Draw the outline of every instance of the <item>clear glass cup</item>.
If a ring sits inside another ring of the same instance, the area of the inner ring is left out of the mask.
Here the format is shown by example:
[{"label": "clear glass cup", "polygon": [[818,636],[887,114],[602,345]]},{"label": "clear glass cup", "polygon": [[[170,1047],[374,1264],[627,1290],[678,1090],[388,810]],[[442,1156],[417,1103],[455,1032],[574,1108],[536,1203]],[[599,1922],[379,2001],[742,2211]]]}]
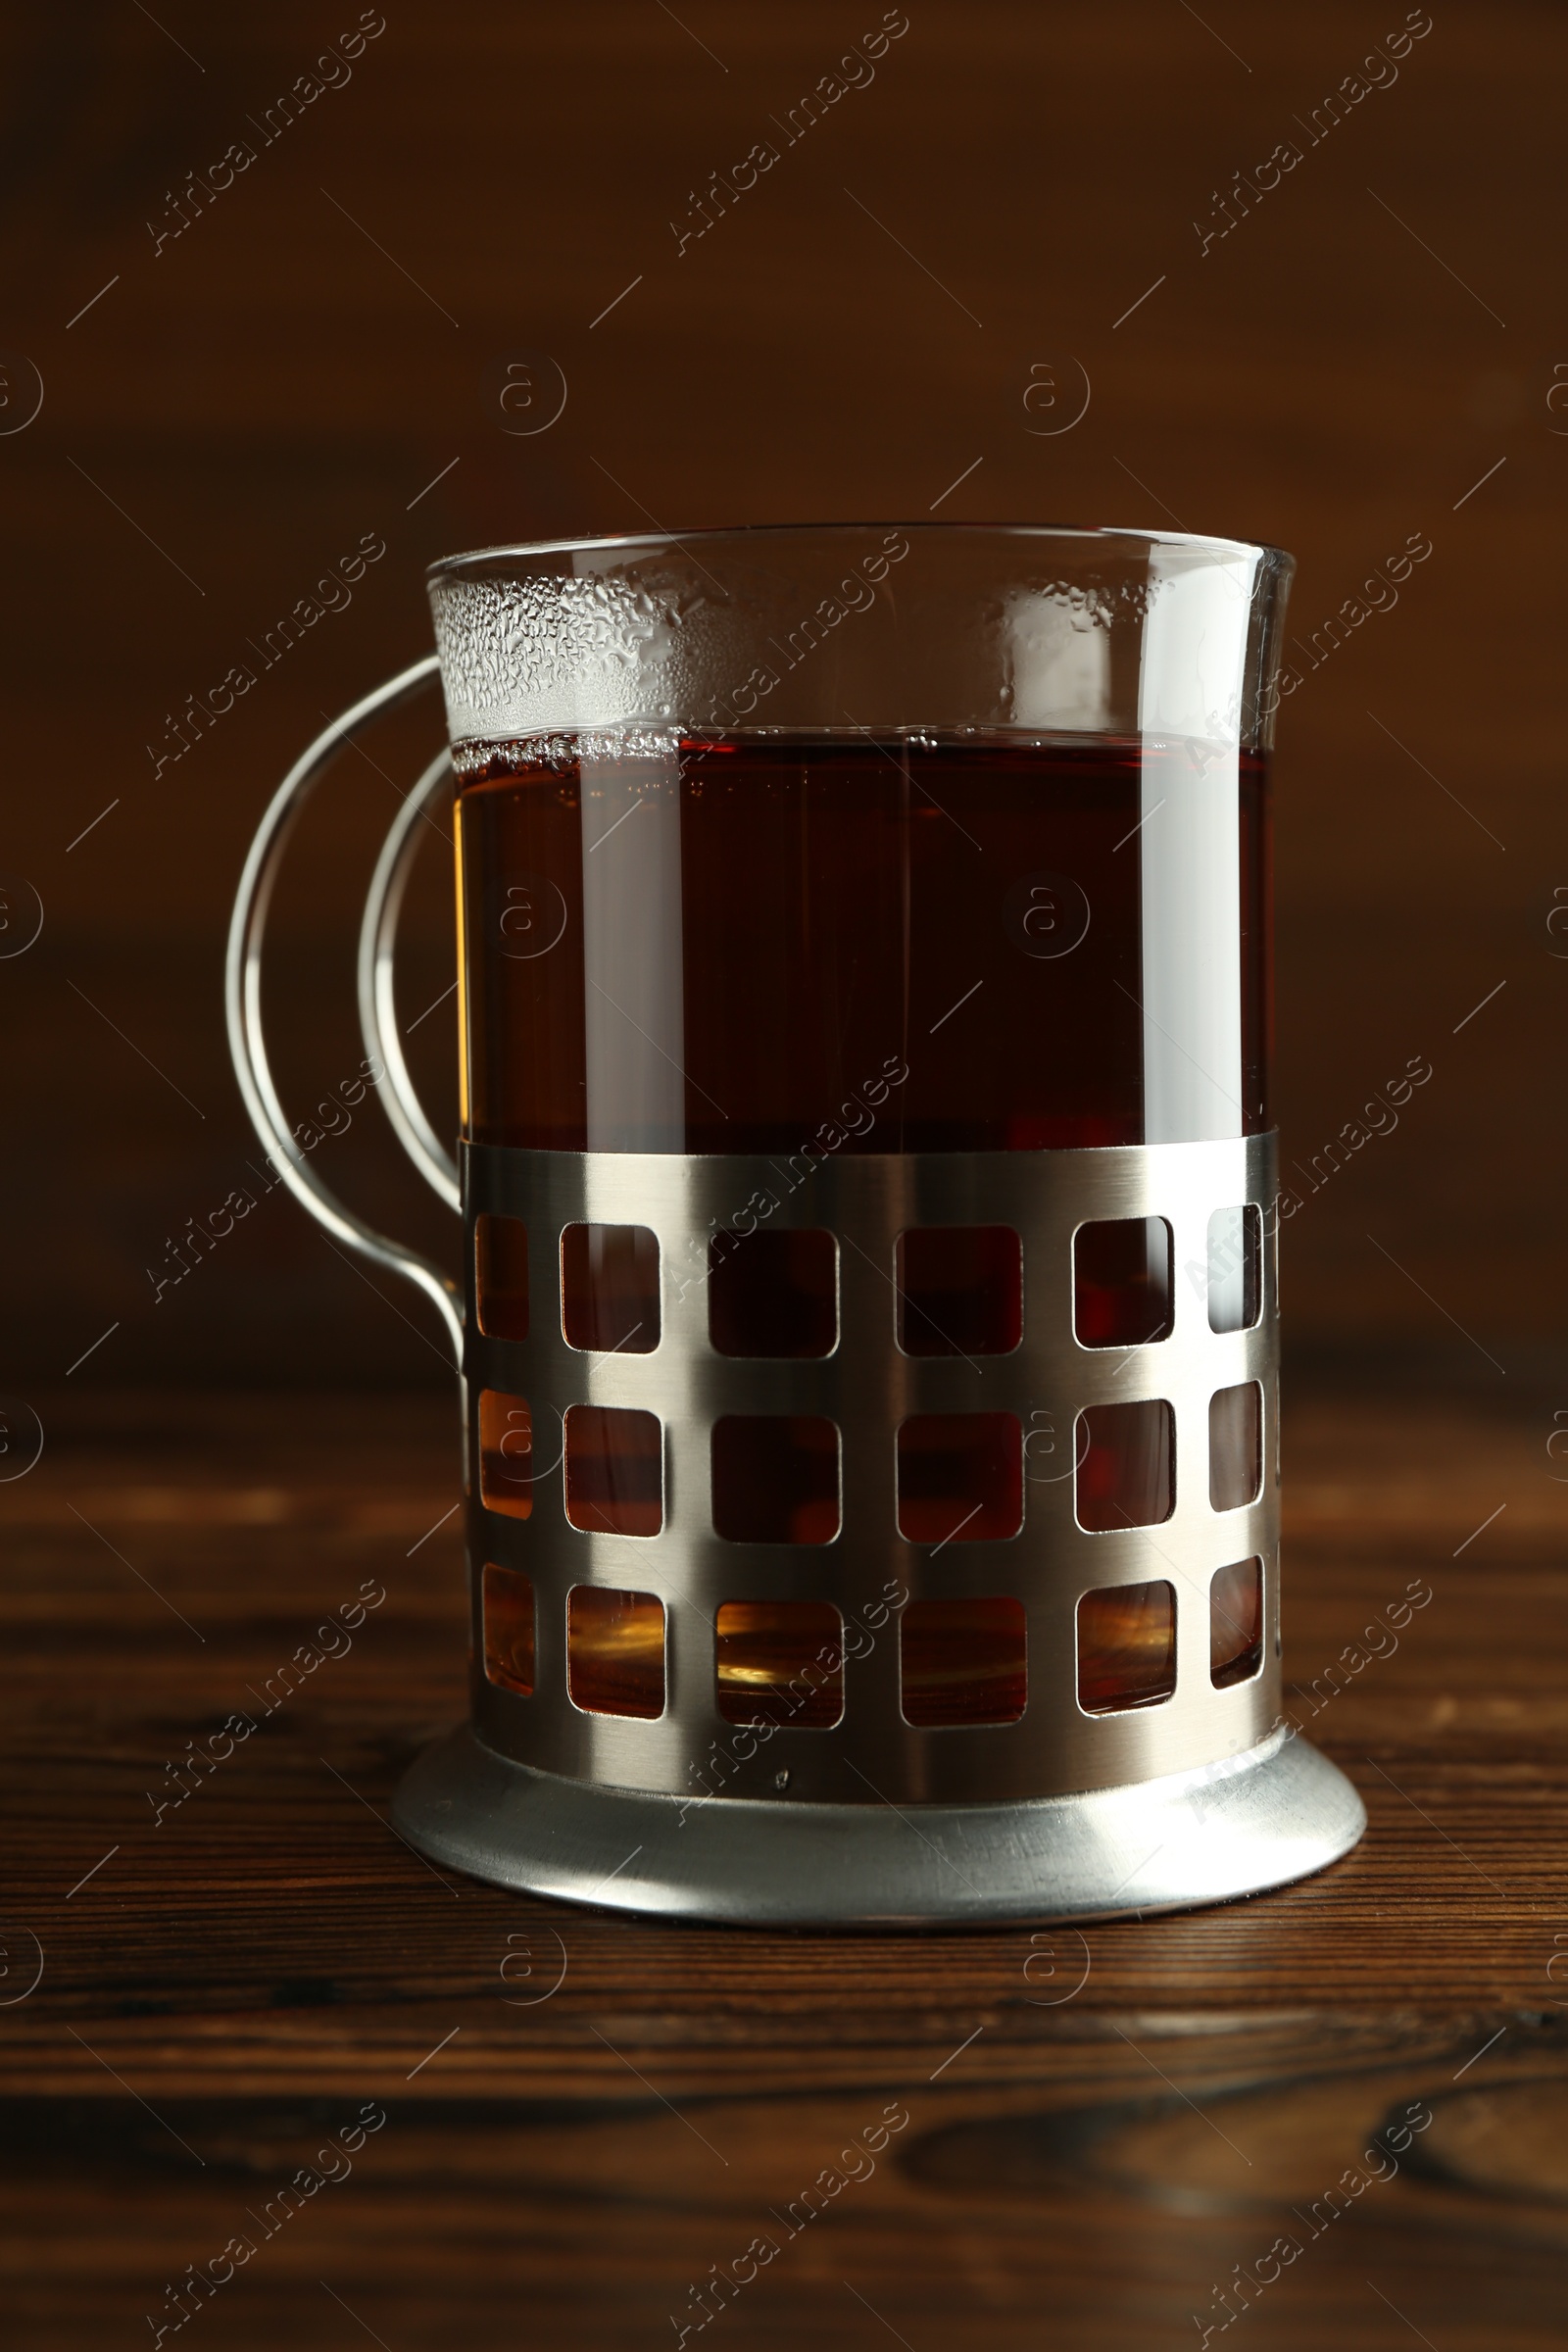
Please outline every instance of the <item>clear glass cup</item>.
[{"label": "clear glass cup", "polygon": [[[397,1798],[400,1827],[424,1851],[509,1885],[713,1918],[894,1922],[1099,1915],[1231,1895],[1301,1874],[1353,1844],[1365,1819],[1344,1776],[1281,1728],[1268,766],[1289,557],[1269,548],[1163,532],[926,524],[794,526],[498,548],[438,563],[429,577],[438,651],[334,721],[282,785],[248,859],[230,938],[229,1026],[245,1100],[289,1183],[334,1235],[411,1276],[444,1312],[465,1378],[473,1720],[413,1769]],[[260,1039],[260,955],[268,893],[294,811],[347,736],[440,672],[450,739],[393,824],[361,927],[361,1016],[389,1114],[419,1167],[465,1221],[462,1283],[353,1218],[291,1138]],[[456,789],[462,1166],[414,1097],[393,1017],[395,916],[426,801]],[[961,1838],[970,1866],[955,1881],[943,1837]]]},{"label": "clear glass cup", "polygon": [[[789,1151],[827,1131],[844,1151],[1019,1149],[1191,1141],[1257,1133],[1270,1126],[1269,680],[1290,561],[1277,551],[1174,534],[934,524],[763,529],[500,551],[438,564],[429,577],[459,792],[465,1134],[475,1142],[542,1149],[664,1152]],[[903,1072],[885,1106],[864,1099],[892,1068]]]}]

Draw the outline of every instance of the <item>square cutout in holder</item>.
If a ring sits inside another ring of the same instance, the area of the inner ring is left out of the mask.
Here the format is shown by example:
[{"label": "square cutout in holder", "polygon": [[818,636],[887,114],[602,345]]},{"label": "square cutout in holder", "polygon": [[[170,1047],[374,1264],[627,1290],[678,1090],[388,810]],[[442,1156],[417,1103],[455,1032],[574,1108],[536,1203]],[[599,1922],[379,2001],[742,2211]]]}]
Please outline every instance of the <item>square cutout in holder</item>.
[{"label": "square cutout in holder", "polygon": [[1172,1516],[1175,1497],[1174,1414],[1167,1400],[1152,1399],[1088,1407],[1081,1413],[1075,1433],[1076,1514],[1080,1527],[1096,1533],[1158,1524]]},{"label": "square cutout in holder", "polygon": [[910,1600],[904,1609],[901,1633],[901,1709],[906,1723],[922,1728],[1012,1723],[1024,1714],[1027,1696],[1026,1616],[1022,1603],[1014,1597]]},{"label": "square cutout in holder", "polygon": [[1080,1227],[1074,1237],[1074,1330],[1079,1343],[1090,1348],[1138,1347],[1168,1338],[1174,1321],[1171,1228],[1162,1217],[1098,1221]]},{"label": "square cutout in holder", "polygon": [[480,1392],[478,1414],[480,1498],[485,1509],[521,1520],[530,1517],[533,1505],[533,1475],[531,1414],[527,1400],[511,1394],[487,1389]]},{"label": "square cutout in holder", "polygon": [[520,1571],[487,1562],[482,1569],[481,1605],[484,1673],[489,1683],[521,1695],[533,1695],[535,1668],[535,1607],[532,1581]]},{"label": "square cutout in holder", "polygon": [[638,1409],[576,1405],[564,1415],[565,1510],[569,1524],[585,1532],[643,1537],[657,1536],[662,1527],[662,1428],[657,1415]]},{"label": "square cutout in holder", "polygon": [[1020,1420],[1010,1413],[911,1416],[900,1426],[897,1443],[897,1509],[899,1533],[910,1542],[941,1545],[952,1540],[966,1542],[1006,1540],[1017,1535],[1022,1525],[1022,1441]]},{"label": "square cutout in holder", "polygon": [[718,1712],[725,1721],[739,1725],[768,1723],[782,1728],[824,1729],[837,1725],[843,1715],[843,1627],[839,1610],[827,1602],[739,1602],[722,1603],[715,1618],[715,1664]]},{"label": "square cutout in holder", "polygon": [[568,1346],[586,1351],[642,1353],[655,1351],[661,1339],[660,1255],[658,1240],[652,1231],[642,1226],[578,1223],[566,1225],[562,1234],[562,1328]]},{"label": "square cutout in holder", "polygon": [[1095,1590],[1080,1596],[1077,1615],[1079,1705],[1094,1715],[1155,1704],[1173,1694],[1176,1679],[1176,1631],[1174,1587],[1165,1580]]},{"label": "square cutout in holder", "polygon": [[912,1356],[966,1356],[1011,1352],[1020,1345],[1022,1334],[1022,1252],[1019,1235],[1007,1226],[911,1228],[899,1235],[896,1247],[898,1344],[902,1351]]},{"label": "square cutout in holder", "polygon": [[728,1234],[715,1236],[710,1244],[709,1313],[710,1343],[718,1353],[735,1357],[814,1358],[831,1354],[838,1341],[837,1246],[833,1233],[823,1230],[761,1230],[745,1237]]},{"label": "square cutout in holder", "polygon": [[1210,1675],[1215,1688],[1226,1688],[1251,1679],[1260,1669],[1263,1651],[1263,1581],[1261,1560],[1255,1557],[1220,1568],[1212,1578],[1210,1588]]},{"label": "square cutout in holder", "polygon": [[585,1712],[648,1719],[659,1718],[664,1710],[665,1673],[664,1663],[665,1614],[662,1602],[654,1593],[581,1586],[569,1592],[567,1607],[567,1680],[571,1703]]},{"label": "square cutout in holder", "polygon": [[713,1424],[710,1443],[712,1523],[717,1534],[730,1542],[826,1544],[838,1535],[840,1525],[839,1434],[834,1421],[818,1416],[726,1415]]},{"label": "square cutout in holder", "polygon": [[1255,1500],[1261,1487],[1262,1397],[1259,1383],[1248,1382],[1213,1393],[1209,1406],[1209,1495],[1211,1507],[1219,1512],[1244,1506]]},{"label": "square cutout in holder", "polygon": [[529,1320],[528,1250],[526,1225],[516,1218],[486,1212],[477,1217],[475,1229],[475,1291],[478,1327],[483,1335],[523,1342],[528,1337]]},{"label": "square cutout in holder", "polygon": [[1261,1222],[1258,1208],[1252,1204],[1213,1211],[1207,1226],[1207,1307],[1210,1329],[1217,1333],[1230,1333],[1252,1328],[1259,1319],[1261,1299]]}]

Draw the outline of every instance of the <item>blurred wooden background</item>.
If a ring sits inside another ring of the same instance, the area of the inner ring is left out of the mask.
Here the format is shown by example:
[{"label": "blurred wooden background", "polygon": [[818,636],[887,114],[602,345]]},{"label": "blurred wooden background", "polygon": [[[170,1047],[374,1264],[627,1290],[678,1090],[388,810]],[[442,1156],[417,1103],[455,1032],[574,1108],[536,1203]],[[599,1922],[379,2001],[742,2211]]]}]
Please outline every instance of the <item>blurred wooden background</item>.
[{"label": "blurred wooden background", "polygon": [[[909,0],[906,30],[706,236],[676,248],[711,172],[729,172],[881,19],[880,9],[615,0],[568,11],[398,0],[354,56],[355,8],[81,5],[0,20],[4,266],[7,820],[0,864],[42,899],[42,936],[0,965],[9,1164],[7,1389],[50,1388],[112,1326],[72,1384],[439,1382],[438,1335],[412,1299],[384,1300],[277,1197],[154,1304],[168,1243],[221,1202],[253,1157],[221,1038],[220,945],[244,846],[274,780],[327,713],[428,646],[422,564],[461,547],[548,533],[794,518],[947,516],[1161,523],[1277,540],[1300,558],[1292,623],[1302,640],[1416,531],[1434,553],[1284,707],[1279,757],[1279,1058],[1287,1162],[1308,1161],[1413,1054],[1435,1071],[1399,1120],[1306,1201],[1285,1241],[1289,1345],[1303,1375],[1442,1380],[1544,1406],[1562,1294],[1560,1049],[1568,946],[1546,924],[1568,871],[1555,724],[1563,589],[1547,538],[1568,471],[1567,321],[1551,258],[1562,248],[1561,124],[1568,21],[1542,5],[1439,5],[1395,66],[1362,67],[1405,11],[1150,0],[1084,8]],[[278,1058],[301,1113],[352,1071],[351,938],[375,841],[434,733],[434,713],[374,745],[310,825],[279,911]],[[148,748],[368,532],[387,551],[253,690],[159,774]],[[326,1152],[345,1191],[430,1247],[452,1242],[366,1109]],[[435,855],[421,874],[403,1002],[413,1018],[450,977],[446,877]],[[549,354],[569,387],[564,415],[533,436],[506,431],[493,369],[515,353]],[[1285,140],[1302,160],[1224,236],[1220,196]],[[432,1095],[450,1086],[450,1004],[415,1033]],[[1024,395],[1053,368],[1064,416],[1079,368],[1093,391],[1071,430]],[[224,190],[175,201],[239,139],[256,158]],[[268,110],[306,75],[329,82],[267,141]],[[1332,130],[1314,109],[1360,74]]]}]

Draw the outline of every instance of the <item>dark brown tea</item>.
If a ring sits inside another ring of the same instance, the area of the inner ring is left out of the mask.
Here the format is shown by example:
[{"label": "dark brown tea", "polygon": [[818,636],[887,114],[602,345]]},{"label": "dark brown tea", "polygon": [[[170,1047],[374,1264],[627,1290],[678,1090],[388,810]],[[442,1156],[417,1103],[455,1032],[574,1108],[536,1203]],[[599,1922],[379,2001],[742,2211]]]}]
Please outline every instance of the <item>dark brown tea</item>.
[{"label": "dark brown tea", "polygon": [[1156,739],[649,737],[630,734],[459,747],[466,1133],[476,1142],[546,1149],[688,1152],[1011,1150],[1185,1141],[1258,1132],[1269,1124],[1267,762]]}]

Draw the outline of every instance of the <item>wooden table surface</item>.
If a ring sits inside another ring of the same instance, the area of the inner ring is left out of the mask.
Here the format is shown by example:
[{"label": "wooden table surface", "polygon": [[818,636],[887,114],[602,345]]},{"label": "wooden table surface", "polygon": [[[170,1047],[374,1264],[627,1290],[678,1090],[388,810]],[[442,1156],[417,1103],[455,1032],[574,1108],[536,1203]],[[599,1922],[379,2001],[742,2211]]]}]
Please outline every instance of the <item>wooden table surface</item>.
[{"label": "wooden table surface", "polygon": [[[6,1819],[0,2037],[6,2341],[20,2352],[176,2340],[217,2348],[675,2345],[878,2347],[1180,2345],[1242,2329],[1249,2346],[1498,2352],[1562,2343],[1568,2279],[1568,1579],[1560,1556],[1564,1499],[1539,1434],[1451,1405],[1298,1404],[1287,1416],[1286,1664],[1293,1708],[1364,1791],[1372,1829],[1358,1852],[1312,1883],[1220,1910],[1072,1932],[872,1937],[705,1932],[535,1903],[434,1872],[384,1826],[399,1770],[465,1702],[461,1571],[453,1408],[445,1397],[130,1398],[89,1394],[43,1404],[44,1457],[0,1492],[10,1568],[0,1589]],[[211,1738],[367,1580],[388,1595],[334,1656],[162,1819],[173,1763]],[[1325,1670],[1416,1578],[1434,1598],[1328,1697]],[[220,2275],[254,2245],[221,2285],[170,2294],[192,2264]],[[840,2183],[807,2223],[804,2189]]]}]

